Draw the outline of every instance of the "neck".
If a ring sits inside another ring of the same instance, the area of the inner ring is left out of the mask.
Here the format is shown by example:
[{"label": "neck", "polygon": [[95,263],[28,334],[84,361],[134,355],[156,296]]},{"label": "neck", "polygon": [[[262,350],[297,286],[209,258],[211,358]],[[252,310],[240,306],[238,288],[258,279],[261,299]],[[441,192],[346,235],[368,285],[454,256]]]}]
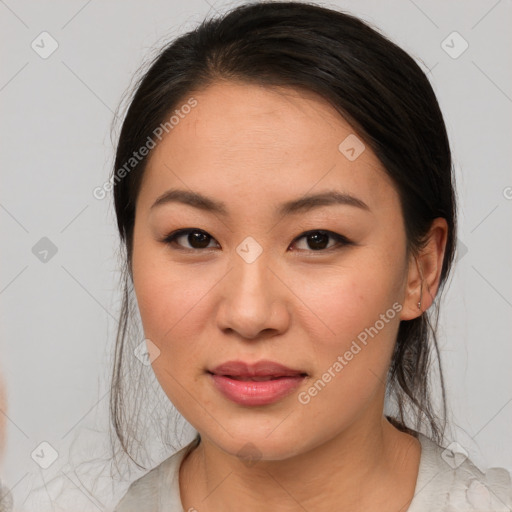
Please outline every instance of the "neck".
[{"label": "neck", "polygon": [[305,510],[325,511],[340,510],[360,511],[371,509],[405,511],[413,497],[417,477],[420,454],[420,442],[409,435],[399,431],[381,415],[372,421],[363,418],[328,441],[307,451],[283,460],[260,460],[251,465],[246,464],[237,457],[222,451],[210,441],[202,437],[200,445],[192,452],[182,464],[180,472],[180,485],[184,510],[236,512],[241,509],[250,512],[261,511],[262,503],[272,504],[273,510],[283,512]]}]

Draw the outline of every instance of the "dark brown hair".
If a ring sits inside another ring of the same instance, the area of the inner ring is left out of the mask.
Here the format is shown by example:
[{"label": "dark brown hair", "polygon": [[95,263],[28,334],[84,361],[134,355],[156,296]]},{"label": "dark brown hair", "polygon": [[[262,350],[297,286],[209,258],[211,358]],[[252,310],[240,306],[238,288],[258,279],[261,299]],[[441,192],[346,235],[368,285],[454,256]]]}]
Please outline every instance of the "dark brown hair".
[{"label": "dark brown hair", "polygon": [[[443,117],[428,78],[412,57],[369,25],[351,15],[312,4],[289,2],[260,2],[238,6],[226,14],[205,20],[195,29],[177,38],[163,48],[137,83],[120,132],[112,177],[115,208],[123,255],[123,299],[116,343],[112,378],[111,417],[114,432],[124,452],[130,456],[133,443],[144,444],[144,432],[138,439],[135,424],[141,411],[140,392],[142,376],[150,377],[140,363],[138,374],[130,365],[134,358],[125,351],[141,342],[141,337],[130,338],[130,320],[136,313],[131,276],[131,261],[136,200],[147,159],[143,158],[119,179],[119,171],[167,118],[192,92],[200,90],[215,82],[229,80],[269,87],[280,86],[317,93],[331,104],[349,123],[380,160],[399,192],[405,225],[409,254],[416,254],[422,247],[433,219],[445,217],[449,228],[438,296],[432,308],[413,320],[401,321],[387,381],[388,398],[394,400],[395,410],[389,417],[399,429],[422,430],[440,444],[446,425],[446,400],[436,336],[440,296],[452,264],[455,249],[456,211],[451,154]],[[430,383],[434,359],[437,363],[440,404],[434,407]],[[168,412],[159,417],[146,410],[166,435]],[[136,401],[140,396],[133,410],[137,418],[127,417],[126,406]]]}]

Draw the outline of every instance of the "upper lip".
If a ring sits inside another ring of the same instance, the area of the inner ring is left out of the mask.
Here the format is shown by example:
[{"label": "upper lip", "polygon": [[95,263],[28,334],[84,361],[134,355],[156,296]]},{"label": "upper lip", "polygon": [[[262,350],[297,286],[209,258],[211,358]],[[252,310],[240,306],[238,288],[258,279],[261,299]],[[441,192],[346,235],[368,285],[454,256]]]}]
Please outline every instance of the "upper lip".
[{"label": "upper lip", "polygon": [[254,363],[247,363],[243,361],[228,361],[217,366],[209,372],[218,375],[244,377],[262,377],[267,376],[274,377],[308,375],[303,371],[289,368],[279,363],[268,360],[261,360]]}]

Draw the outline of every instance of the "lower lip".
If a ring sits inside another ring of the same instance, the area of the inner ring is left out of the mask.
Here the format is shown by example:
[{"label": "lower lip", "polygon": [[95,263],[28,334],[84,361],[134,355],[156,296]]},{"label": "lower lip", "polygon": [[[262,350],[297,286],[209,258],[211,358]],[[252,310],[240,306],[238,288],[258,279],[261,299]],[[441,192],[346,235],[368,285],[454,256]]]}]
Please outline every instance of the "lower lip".
[{"label": "lower lip", "polygon": [[225,397],[238,404],[249,406],[267,405],[278,401],[288,395],[303,382],[305,376],[283,377],[265,381],[246,381],[236,380],[226,376],[211,374],[215,385]]}]

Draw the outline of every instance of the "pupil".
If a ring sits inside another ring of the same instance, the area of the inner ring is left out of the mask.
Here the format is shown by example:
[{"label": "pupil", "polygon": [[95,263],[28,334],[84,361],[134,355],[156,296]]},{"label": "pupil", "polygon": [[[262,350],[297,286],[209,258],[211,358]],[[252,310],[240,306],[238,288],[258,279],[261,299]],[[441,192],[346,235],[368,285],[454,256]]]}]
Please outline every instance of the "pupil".
[{"label": "pupil", "polygon": [[197,232],[191,232],[188,236],[188,240],[191,246],[195,248],[204,248],[208,246],[209,242],[209,236],[203,233]]},{"label": "pupil", "polygon": [[314,233],[316,234],[312,234],[308,235],[308,242],[310,246],[310,248],[315,249],[322,249],[326,247],[327,245],[328,240],[329,236],[327,234],[323,233]]}]

